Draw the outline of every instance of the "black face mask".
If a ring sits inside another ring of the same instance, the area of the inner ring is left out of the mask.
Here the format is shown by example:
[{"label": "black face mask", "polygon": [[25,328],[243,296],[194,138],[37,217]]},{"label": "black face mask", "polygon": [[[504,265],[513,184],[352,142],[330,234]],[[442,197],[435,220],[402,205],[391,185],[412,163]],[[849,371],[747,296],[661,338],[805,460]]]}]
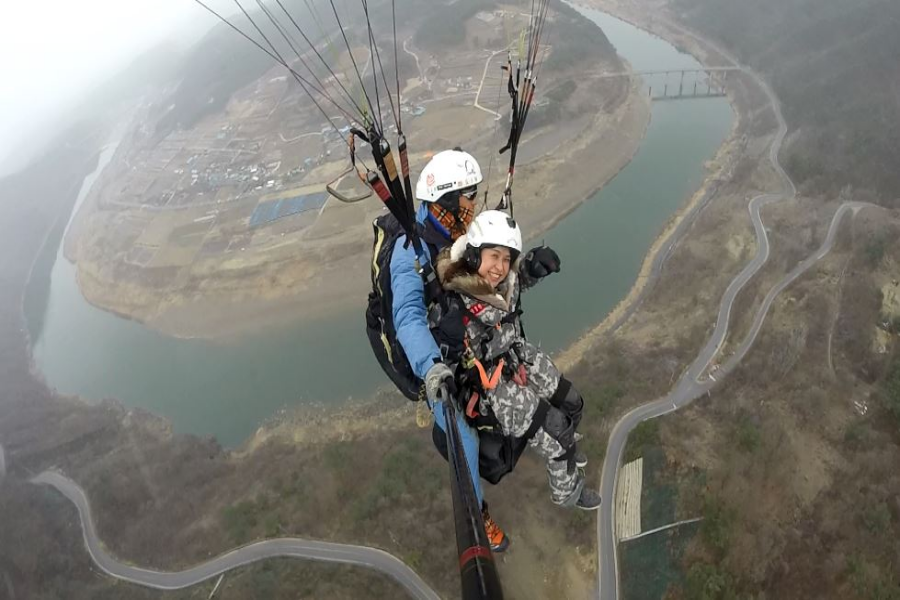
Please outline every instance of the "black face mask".
[{"label": "black face mask", "polygon": [[459,208],[459,200],[460,196],[459,191],[453,191],[445,194],[438,198],[437,204],[454,215]]}]

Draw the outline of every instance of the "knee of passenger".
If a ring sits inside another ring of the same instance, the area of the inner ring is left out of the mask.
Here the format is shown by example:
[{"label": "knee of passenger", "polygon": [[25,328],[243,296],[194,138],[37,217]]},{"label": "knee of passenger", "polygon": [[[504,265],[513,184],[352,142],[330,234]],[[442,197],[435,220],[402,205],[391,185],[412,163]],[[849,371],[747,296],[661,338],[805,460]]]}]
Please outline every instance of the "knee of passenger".
[{"label": "knee of passenger", "polygon": [[551,404],[559,408],[567,414],[577,418],[583,412],[584,403],[582,396],[570,381],[563,377],[561,377],[554,396],[551,400]]},{"label": "knee of passenger", "polygon": [[579,415],[582,413],[584,406],[584,401],[578,390],[571,386],[564,400],[563,406],[565,407],[567,413],[571,415]]},{"label": "knee of passenger", "polygon": [[547,413],[543,427],[547,434],[558,441],[565,450],[574,445],[575,442],[574,438],[575,428],[573,421],[565,412],[552,406]]}]

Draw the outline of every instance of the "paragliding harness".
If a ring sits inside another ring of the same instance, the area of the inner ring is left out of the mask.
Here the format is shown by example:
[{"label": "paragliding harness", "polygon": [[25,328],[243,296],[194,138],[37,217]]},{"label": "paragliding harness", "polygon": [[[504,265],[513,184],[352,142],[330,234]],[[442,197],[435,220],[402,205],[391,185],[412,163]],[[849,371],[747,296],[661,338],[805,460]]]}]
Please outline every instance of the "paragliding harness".
[{"label": "paragliding harness", "polygon": [[[561,378],[556,391],[550,401],[541,401],[534,415],[530,427],[522,437],[505,436],[493,411],[488,407],[486,415],[476,411],[473,415],[466,411],[466,420],[477,429],[479,438],[479,470],[481,477],[490,483],[496,485],[508,474],[513,471],[528,443],[542,425],[551,407],[558,408],[573,386],[567,379]],[[442,455],[447,459],[447,449],[445,433],[436,425],[432,429],[433,443]],[[568,453],[557,460],[564,462],[572,462]],[[470,392],[468,405],[471,406],[474,392]],[[466,398],[465,389],[459,397]]]},{"label": "paragliding harness", "polygon": [[[460,337],[453,323],[457,318],[472,317],[458,296],[445,293],[440,299],[440,309],[444,316],[433,333],[442,350],[449,348],[448,362],[456,366],[456,378],[459,389],[459,409],[465,416],[466,421],[478,431],[479,441],[479,469],[481,477],[492,484],[497,484],[504,476],[513,471],[528,443],[543,425],[549,411],[553,407],[560,409],[572,389],[572,383],[562,376],[552,397],[539,403],[527,431],[520,437],[506,435],[488,403],[480,402],[481,398],[497,386],[502,376],[507,376],[521,386],[527,385],[527,376],[522,366],[514,371],[504,358],[499,357],[488,364],[476,358],[464,334]],[[432,428],[432,439],[439,452],[447,459],[446,434],[436,425]],[[557,460],[570,462],[574,454],[574,449]],[[517,319],[521,313],[517,311],[509,314],[508,319]]]},{"label": "paragliding harness", "polygon": [[[373,223],[374,239],[371,272],[372,289],[369,294],[366,312],[366,331],[371,346],[381,368],[406,398],[412,401],[420,401],[425,399],[424,383],[415,374],[397,337],[393,319],[393,297],[390,266],[392,254],[399,238],[407,233],[393,214],[379,216]],[[438,300],[441,295],[430,261],[421,266],[417,264],[416,269],[423,277],[426,307]],[[431,256],[435,256],[438,250],[431,245],[427,245]],[[411,243],[407,237],[406,245]]]},{"label": "paragliding harness", "polygon": [[[392,213],[378,217],[373,222],[374,237],[371,270],[372,289],[369,294],[366,312],[366,330],[368,339],[381,368],[406,398],[412,401],[425,401],[424,382],[416,376],[397,337],[393,316],[393,295],[390,267],[394,249],[400,237],[406,235],[406,230]],[[427,247],[428,257],[418,257],[415,268],[422,278],[424,291],[424,303],[427,310],[431,311],[435,305],[442,303],[446,297],[436,276],[432,262],[439,252],[438,247],[427,240],[422,226],[417,224],[416,229],[423,247]],[[461,354],[462,348],[461,332],[450,333],[439,327],[432,332],[444,360]],[[407,235],[404,245],[408,247],[412,242]]]},{"label": "paragliding harness", "polygon": [[[405,397],[412,401],[426,401],[424,384],[414,373],[397,336],[393,321],[392,306],[393,299],[390,269],[391,256],[398,239],[406,233],[392,214],[379,216],[373,223],[374,239],[371,279],[373,287],[369,294],[366,315],[366,330],[371,347],[382,369]],[[529,440],[543,421],[546,411],[536,415],[535,424],[526,436],[519,439],[504,435],[499,423],[491,410],[485,415],[474,409],[480,394],[475,389],[484,389],[472,376],[475,371],[469,369],[463,357],[464,339],[457,339],[457,332],[448,332],[446,328],[439,327],[432,332],[445,360],[458,365],[457,372],[462,373],[459,397],[468,399],[464,408],[467,421],[479,432],[479,466],[481,477],[494,485],[514,468]],[[444,315],[453,299],[423,277],[425,285],[425,305],[430,308],[440,305]],[[448,458],[445,433],[435,424],[432,431],[433,442],[444,458]],[[437,249],[429,244],[431,256],[437,256]],[[492,371],[499,374],[502,366]],[[426,269],[433,269],[429,262]]]}]

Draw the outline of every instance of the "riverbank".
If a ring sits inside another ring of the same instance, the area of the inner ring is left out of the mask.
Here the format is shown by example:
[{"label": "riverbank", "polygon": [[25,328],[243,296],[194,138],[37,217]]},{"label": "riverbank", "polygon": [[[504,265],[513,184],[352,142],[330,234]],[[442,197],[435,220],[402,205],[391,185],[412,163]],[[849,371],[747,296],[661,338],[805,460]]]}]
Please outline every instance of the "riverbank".
[{"label": "riverbank", "polygon": [[[335,425],[329,413],[307,421],[308,436],[255,438],[237,451],[224,450],[212,440],[191,436],[173,436],[168,428],[159,428],[151,417],[108,404],[88,406],[56,398],[51,410],[35,403],[0,420],[0,434],[16,436],[15,463],[36,470],[55,463],[85,488],[97,512],[100,535],[114,555],[138,564],[164,568],[200,562],[210,555],[259,538],[293,534],[379,546],[406,559],[447,597],[458,596],[452,544],[452,520],[446,493],[446,464],[434,455],[428,432],[413,429],[410,404],[403,404],[391,412],[379,413],[379,405],[347,416],[347,425]],[[554,509],[547,498],[545,469],[532,457],[525,456],[515,476],[504,481],[503,489],[488,489],[492,511],[515,538],[515,549],[498,564],[510,597],[585,597],[593,579],[593,533],[584,513]],[[428,519],[429,528],[411,528],[403,524]],[[29,511],[15,514],[17,523],[25,522]],[[547,549],[556,553],[557,561],[546,562]],[[332,580],[348,585],[344,577]]]},{"label": "riverbank", "polygon": [[[109,273],[94,260],[77,261],[77,282],[83,297],[95,306],[169,336],[181,338],[222,339],[245,335],[361,310],[369,288],[370,243],[367,230],[356,224],[355,240],[344,240],[337,249],[311,247],[308,255],[288,257],[269,264],[210,272],[188,292],[168,291],[133,282],[109,284]],[[641,91],[639,81],[610,87],[622,96],[610,112],[599,110],[581,130],[566,140],[555,140],[546,157],[519,167],[515,187],[516,216],[529,237],[537,240],[609,182],[629,163],[640,146],[650,120],[650,102]],[[491,182],[491,190],[501,190],[504,176],[498,160]],[[539,131],[535,132],[534,144],[545,142]],[[526,140],[523,151],[530,146]]]},{"label": "riverbank", "polygon": [[[34,334],[34,360],[49,384],[62,392],[88,398],[119,398],[125,406],[144,409],[172,420],[173,431],[213,436],[227,447],[239,447],[273,415],[312,403],[338,411],[370,398],[388,384],[361,337],[361,307],[353,304],[340,317],[297,320],[296,308],[287,303],[278,315],[269,302],[259,303],[256,311],[248,309],[248,321],[271,318],[269,328],[257,327],[254,334],[215,341],[174,339],[92,307],[77,290],[72,265],[66,260],[55,261],[52,290],[46,312],[34,301],[29,326],[42,317],[47,325]],[[653,103],[651,122],[637,152],[617,177],[541,238],[564,256],[564,270],[549,283],[530,291],[526,306],[529,336],[553,354],[567,347],[601,320],[632,288],[648,249],[670,218],[700,186],[706,174],[704,164],[715,154],[733,126],[733,112],[723,99]],[[596,15],[590,16],[615,38],[622,55],[634,59],[640,71],[662,66],[693,68],[701,66],[691,57],[679,54],[672,46],[614,18]],[[343,284],[365,286],[358,295],[346,294],[341,302],[359,302],[365,295],[369,273],[364,263],[358,272],[335,273],[346,278]],[[517,215],[526,213],[530,194],[517,187]],[[197,318],[226,313],[211,303],[197,307]],[[568,176],[580,167],[558,168],[562,183],[575,179]],[[601,165],[596,149],[581,150]],[[626,78],[617,78],[619,88],[629,89]],[[554,197],[540,204],[556,208]],[[532,178],[523,177],[516,182],[528,185]],[[602,99],[613,103],[616,97],[604,95]],[[224,318],[223,329],[234,325]],[[82,340],[75,348],[69,340]]]},{"label": "riverbank", "polygon": [[[712,158],[705,163],[705,176],[699,187],[672,216],[657,236],[644,258],[638,275],[628,293],[603,320],[553,358],[563,370],[570,370],[583,360],[598,341],[615,332],[637,312],[656,281],[666,262],[701,212],[716,196],[722,183],[729,180],[739,160],[743,157],[747,141],[745,135],[748,124],[748,110],[752,103],[742,87],[732,85],[728,90],[730,103],[736,117],[725,140]],[[394,431],[407,428],[413,419],[413,410],[408,406],[390,408],[378,400],[358,407],[333,411],[343,424],[336,429],[341,438],[361,435],[359,417],[372,418],[373,428],[378,431]],[[309,427],[299,414],[308,415],[308,411],[302,410],[295,414],[285,413],[268,427],[261,427],[246,446],[251,448],[271,439],[298,441],[312,439],[322,440],[322,431],[316,427]],[[629,13],[624,21],[645,30],[655,29],[654,34],[671,43],[676,40],[679,48],[688,48],[693,56],[721,64],[719,55],[714,49],[702,47],[703,41],[693,40],[693,45],[688,45],[683,32],[658,26],[651,17],[641,18]],[[617,3],[598,0],[590,7],[602,10],[618,18]],[[575,205],[567,214],[579,207]],[[552,228],[550,223],[543,230]]]},{"label": "riverbank", "polygon": [[[713,158],[706,163],[706,176],[700,187],[672,217],[657,237],[644,258],[639,274],[629,292],[604,319],[556,357],[557,364],[563,369],[570,369],[585,357],[586,353],[602,338],[615,332],[638,310],[647,293],[655,282],[666,260],[698,214],[715,196],[720,182],[727,181],[743,154],[746,144],[747,111],[748,99],[735,97],[740,91],[735,85],[727,85],[726,89],[729,101],[736,116],[730,133]],[[604,11],[634,26],[654,34],[679,48],[684,48],[705,66],[733,64],[711,45],[649,15],[642,13],[629,4],[618,0],[590,0],[576,5]]]}]

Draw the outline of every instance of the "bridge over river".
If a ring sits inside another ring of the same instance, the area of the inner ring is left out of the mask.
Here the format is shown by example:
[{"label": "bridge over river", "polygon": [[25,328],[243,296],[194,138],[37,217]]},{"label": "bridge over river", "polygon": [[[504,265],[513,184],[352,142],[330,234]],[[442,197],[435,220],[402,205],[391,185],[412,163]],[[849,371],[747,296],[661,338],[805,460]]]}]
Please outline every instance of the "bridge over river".
[{"label": "bridge over river", "polygon": [[729,72],[741,70],[736,67],[708,67],[706,68],[672,69],[648,70],[602,74],[599,78],[640,77],[646,82],[648,93],[652,100],[667,100],[716,97],[726,96],[725,88]]}]

